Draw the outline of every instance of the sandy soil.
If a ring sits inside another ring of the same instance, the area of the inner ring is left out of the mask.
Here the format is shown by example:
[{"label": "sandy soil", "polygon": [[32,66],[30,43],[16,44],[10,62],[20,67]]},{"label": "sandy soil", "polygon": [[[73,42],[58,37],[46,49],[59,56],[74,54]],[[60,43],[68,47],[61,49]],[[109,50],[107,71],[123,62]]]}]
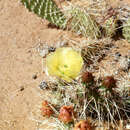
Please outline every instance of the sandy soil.
[{"label": "sandy soil", "polygon": [[[32,110],[36,108],[37,104],[42,100],[38,94],[39,88],[37,87],[41,81],[46,78],[44,73],[42,71],[42,59],[35,50],[35,48],[41,40],[42,43],[46,42],[49,43],[55,43],[64,32],[60,30],[52,29],[47,28],[47,21],[42,20],[35,15],[31,13],[26,9],[16,0],[0,0],[0,114],[0,130],[36,130],[37,126],[36,122],[35,122],[30,119],[31,115],[30,114]],[[32,79],[34,75],[38,75],[36,79]]]},{"label": "sandy soil", "polygon": [[[42,68],[41,57],[35,51],[35,46],[39,43],[39,39],[44,43],[45,41],[49,43],[55,42],[58,38],[61,31],[54,29],[47,29],[47,22],[42,20],[35,15],[31,13],[26,9],[16,0],[0,0],[0,114],[0,130],[35,130],[36,126],[35,122],[34,122],[29,119],[30,115],[29,115],[31,111],[35,106],[41,99],[37,94],[35,90],[42,79],[44,79],[44,75],[42,72]],[[37,73],[37,79],[31,78]],[[23,87],[25,89],[21,91]]]}]

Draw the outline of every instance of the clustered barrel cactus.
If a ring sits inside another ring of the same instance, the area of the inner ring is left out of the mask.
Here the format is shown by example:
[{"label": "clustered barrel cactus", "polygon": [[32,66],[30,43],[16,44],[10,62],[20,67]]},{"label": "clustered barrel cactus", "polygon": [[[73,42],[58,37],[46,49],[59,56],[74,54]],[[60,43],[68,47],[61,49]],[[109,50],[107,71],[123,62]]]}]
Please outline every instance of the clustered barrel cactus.
[{"label": "clustered barrel cactus", "polygon": [[[60,120],[64,125],[68,125],[69,129],[73,129],[69,127],[71,127],[75,125],[74,130],[77,130],[77,128],[82,128],[85,124],[85,128],[89,128],[86,130],[91,130],[91,124],[87,121],[88,117],[92,117],[90,118],[95,122],[98,118],[100,122],[104,121],[108,121],[109,125],[108,127],[110,126],[111,122],[115,122],[121,119],[127,120],[130,114],[130,106],[129,91],[125,90],[121,92],[118,91],[117,80],[112,76],[100,77],[100,81],[95,79],[94,75],[90,72],[86,71],[81,74],[81,76],[79,82],[69,83],[59,82],[55,83],[51,82],[51,86],[49,82],[47,82],[47,83],[49,87],[48,87],[47,91],[51,92],[51,94],[55,97],[50,100],[50,101],[53,107],[54,106],[56,110],[60,112],[60,114],[55,112],[50,116],[52,117],[54,116],[55,118]],[[86,121],[85,122],[81,124],[82,120]],[[66,130],[67,128],[63,129]],[[76,123],[79,122],[81,123]]]},{"label": "clustered barrel cactus", "polygon": [[39,16],[45,19],[46,19],[53,24],[55,24],[57,27],[64,28],[66,27],[66,17],[65,19],[64,15],[57,6],[55,2],[52,0],[21,0],[21,1],[25,6],[25,7]]}]

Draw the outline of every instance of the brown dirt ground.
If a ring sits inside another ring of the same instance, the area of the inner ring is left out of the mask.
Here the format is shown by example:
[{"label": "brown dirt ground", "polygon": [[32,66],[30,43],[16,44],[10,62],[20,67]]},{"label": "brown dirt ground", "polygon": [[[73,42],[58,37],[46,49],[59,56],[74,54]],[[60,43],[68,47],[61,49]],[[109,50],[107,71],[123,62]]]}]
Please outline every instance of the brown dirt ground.
[{"label": "brown dirt ground", "polygon": [[[54,43],[59,40],[60,35],[64,33],[63,31],[54,29],[49,29],[47,26],[48,22],[42,20],[35,15],[29,12],[16,0],[0,0],[0,114],[0,130],[36,130],[37,126],[36,122],[32,121],[30,118],[30,113],[42,99],[38,94],[37,90],[39,91],[37,87],[41,81],[46,78],[42,71],[42,59],[35,50],[35,48],[39,41],[50,43]],[[37,79],[33,79],[32,76],[37,74]],[[129,0],[126,1],[130,2]],[[24,88],[24,90],[21,89]]]}]

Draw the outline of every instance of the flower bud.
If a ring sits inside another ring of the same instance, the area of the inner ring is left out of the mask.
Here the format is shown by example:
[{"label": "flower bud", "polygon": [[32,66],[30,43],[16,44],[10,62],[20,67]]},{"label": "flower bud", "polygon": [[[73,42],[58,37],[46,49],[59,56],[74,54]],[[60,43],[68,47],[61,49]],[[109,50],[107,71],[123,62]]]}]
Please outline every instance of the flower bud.
[{"label": "flower bud", "polygon": [[84,72],[82,76],[82,82],[85,83],[90,83],[94,81],[94,75],[93,77],[92,73],[88,72]]},{"label": "flower bud", "polygon": [[84,120],[83,120],[79,122],[75,125],[74,130],[91,130],[91,127],[88,121]]},{"label": "flower bud", "polygon": [[65,123],[68,123],[73,121],[73,112],[74,114],[73,106],[63,106],[62,108],[61,106],[59,117],[58,116],[59,120],[60,120]]},{"label": "flower bud", "polygon": [[47,116],[50,117],[53,113],[53,111],[51,107],[49,106],[47,101],[45,101],[47,100],[43,101],[41,111],[43,116]]},{"label": "flower bud", "polygon": [[113,88],[114,87],[115,89],[116,85],[116,81],[117,82],[114,78],[115,77],[109,76],[108,76],[104,78],[103,83],[102,85],[106,87],[107,88]]}]

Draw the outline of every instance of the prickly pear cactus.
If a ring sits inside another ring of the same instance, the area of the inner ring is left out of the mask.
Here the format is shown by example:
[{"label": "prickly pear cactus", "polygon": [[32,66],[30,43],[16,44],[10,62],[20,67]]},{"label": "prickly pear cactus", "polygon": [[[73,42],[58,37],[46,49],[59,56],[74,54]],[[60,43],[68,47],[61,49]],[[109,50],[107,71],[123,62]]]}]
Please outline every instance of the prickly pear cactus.
[{"label": "prickly pear cactus", "polygon": [[55,2],[52,0],[21,0],[21,1],[25,6],[25,7],[39,16],[45,19],[46,19],[53,24],[55,24],[57,27],[64,28],[66,27],[66,17],[65,19],[64,15],[57,6]]},{"label": "prickly pear cactus", "polygon": [[123,24],[123,35],[126,40],[130,43],[130,18],[126,21],[127,22]]},{"label": "prickly pear cactus", "polygon": [[100,36],[100,31],[98,26],[96,22],[90,15],[85,12],[87,11],[80,9],[82,8],[73,7],[75,8],[69,9],[71,10],[67,13],[71,15],[70,20],[70,25],[69,25],[72,31],[78,33],[76,34],[82,35],[86,37],[95,38],[99,38]]}]

